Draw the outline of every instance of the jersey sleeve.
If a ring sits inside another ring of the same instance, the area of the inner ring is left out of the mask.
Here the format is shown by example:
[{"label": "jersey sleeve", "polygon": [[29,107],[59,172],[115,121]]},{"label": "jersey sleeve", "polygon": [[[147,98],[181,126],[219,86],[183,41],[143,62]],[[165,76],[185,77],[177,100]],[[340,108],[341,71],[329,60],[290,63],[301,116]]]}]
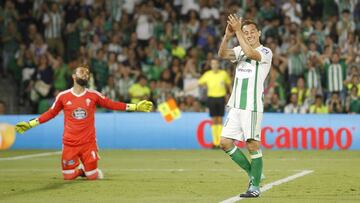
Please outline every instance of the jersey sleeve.
[{"label": "jersey sleeve", "polygon": [[234,51],[235,55],[236,61],[240,61],[244,56],[245,55],[241,47],[239,46],[237,46],[232,49]]},{"label": "jersey sleeve", "polygon": [[198,82],[201,86],[202,85],[206,84],[208,76],[208,72],[207,72],[201,76],[198,80]]},{"label": "jersey sleeve", "polygon": [[261,56],[261,60],[260,62],[262,63],[271,64],[272,58],[273,55],[271,50],[269,48],[263,47],[259,50],[259,52]]},{"label": "jersey sleeve", "polygon": [[230,85],[231,85],[231,80],[229,74],[225,71],[224,70],[225,84]]},{"label": "jersey sleeve", "polygon": [[94,91],[95,94],[97,98],[96,100],[98,105],[100,105],[102,107],[113,110],[125,111],[126,109],[126,103],[114,101],[106,97],[100,93],[96,91]]},{"label": "jersey sleeve", "polygon": [[62,96],[62,94],[58,94],[58,95],[55,100],[53,104],[50,109],[47,110],[47,111],[40,115],[38,119],[40,123],[44,123],[53,118],[63,109]]}]

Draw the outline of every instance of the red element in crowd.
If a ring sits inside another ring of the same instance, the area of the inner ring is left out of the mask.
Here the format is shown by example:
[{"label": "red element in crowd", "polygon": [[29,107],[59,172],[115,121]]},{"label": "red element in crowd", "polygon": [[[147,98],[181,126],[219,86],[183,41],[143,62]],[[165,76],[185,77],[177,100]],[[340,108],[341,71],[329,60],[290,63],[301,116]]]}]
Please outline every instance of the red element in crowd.
[{"label": "red element in crowd", "polygon": [[[265,149],[308,149],[317,149],[321,150],[332,149],[336,146],[340,149],[348,149],[352,144],[352,133],[350,129],[344,127],[337,129],[338,130],[328,127],[320,127],[316,128],[312,127],[290,127],[280,126],[275,129],[270,126],[266,126],[262,128],[261,133],[262,137],[261,141],[262,145]],[[197,134],[197,138],[200,145],[205,148],[212,148],[212,143],[206,143],[205,138],[204,129],[207,124],[211,125],[211,120],[204,120],[198,125]],[[275,133],[275,139],[274,143],[269,143],[266,139],[269,133]],[[245,142],[238,142],[237,146],[241,148],[245,147]]]}]

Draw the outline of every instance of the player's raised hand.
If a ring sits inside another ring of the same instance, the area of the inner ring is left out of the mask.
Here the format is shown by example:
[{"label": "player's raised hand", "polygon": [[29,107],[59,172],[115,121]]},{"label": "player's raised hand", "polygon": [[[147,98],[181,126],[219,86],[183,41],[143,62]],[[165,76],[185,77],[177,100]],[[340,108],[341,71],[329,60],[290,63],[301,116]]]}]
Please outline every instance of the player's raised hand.
[{"label": "player's raised hand", "polygon": [[22,134],[26,131],[38,125],[39,125],[39,123],[38,119],[33,119],[27,122],[21,121],[23,122],[18,122],[15,126],[16,133],[17,132],[21,134]]},{"label": "player's raised hand", "polygon": [[149,112],[151,111],[153,107],[153,103],[151,101],[143,100],[139,102],[136,105],[136,111],[143,112]]},{"label": "player's raised hand", "polygon": [[232,37],[230,36],[234,35],[235,32],[234,31],[229,24],[227,24],[225,32],[225,35],[228,37]]},{"label": "player's raised hand", "polygon": [[235,14],[230,14],[228,17],[227,24],[228,22],[228,26],[229,24],[233,30],[236,31],[241,30],[241,24],[242,20],[241,16],[239,19]]}]

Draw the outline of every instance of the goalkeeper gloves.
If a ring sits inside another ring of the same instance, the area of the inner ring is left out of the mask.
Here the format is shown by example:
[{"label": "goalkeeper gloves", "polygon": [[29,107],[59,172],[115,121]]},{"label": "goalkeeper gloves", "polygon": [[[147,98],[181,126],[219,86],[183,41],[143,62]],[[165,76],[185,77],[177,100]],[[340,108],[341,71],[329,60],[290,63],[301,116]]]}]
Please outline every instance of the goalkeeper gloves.
[{"label": "goalkeeper gloves", "polygon": [[16,132],[21,133],[19,134],[23,134],[26,131],[40,124],[39,120],[37,118],[35,119],[31,119],[31,120],[27,122],[21,121],[23,122],[18,122],[15,127]]},{"label": "goalkeeper gloves", "polygon": [[126,110],[129,111],[133,111],[146,112],[150,112],[152,110],[153,106],[153,105],[151,101],[143,100],[141,101],[136,104],[127,104]]}]

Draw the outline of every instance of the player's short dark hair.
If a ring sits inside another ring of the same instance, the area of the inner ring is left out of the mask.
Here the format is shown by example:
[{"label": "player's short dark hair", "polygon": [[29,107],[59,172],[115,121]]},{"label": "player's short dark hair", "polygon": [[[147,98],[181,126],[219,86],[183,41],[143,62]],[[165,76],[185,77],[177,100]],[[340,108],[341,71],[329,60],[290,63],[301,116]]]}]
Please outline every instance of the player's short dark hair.
[{"label": "player's short dark hair", "polygon": [[88,64],[84,63],[82,64],[80,64],[76,66],[77,67],[73,69],[73,73],[74,75],[79,67],[80,69],[80,67],[88,69],[90,72],[90,68]]},{"label": "player's short dark hair", "polygon": [[251,24],[255,26],[258,31],[260,31],[259,27],[258,27],[257,23],[256,23],[253,21],[249,19],[245,19],[242,23],[241,30],[244,26],[248,25],[252,25]]}]

